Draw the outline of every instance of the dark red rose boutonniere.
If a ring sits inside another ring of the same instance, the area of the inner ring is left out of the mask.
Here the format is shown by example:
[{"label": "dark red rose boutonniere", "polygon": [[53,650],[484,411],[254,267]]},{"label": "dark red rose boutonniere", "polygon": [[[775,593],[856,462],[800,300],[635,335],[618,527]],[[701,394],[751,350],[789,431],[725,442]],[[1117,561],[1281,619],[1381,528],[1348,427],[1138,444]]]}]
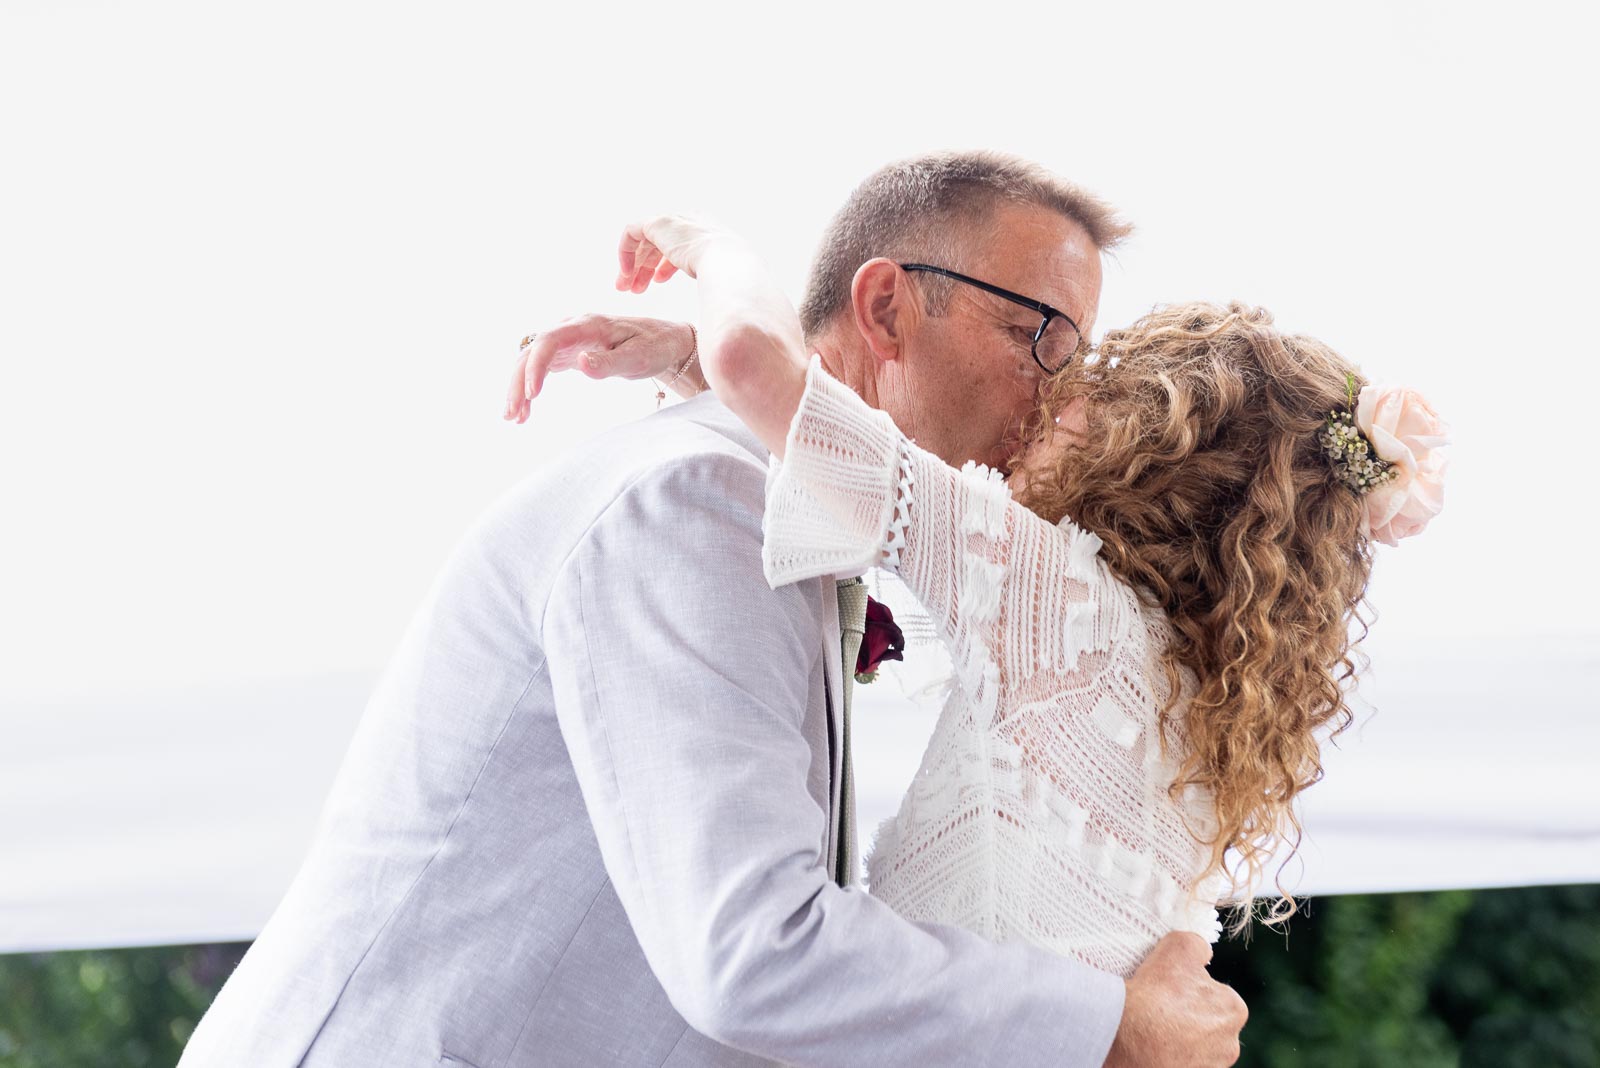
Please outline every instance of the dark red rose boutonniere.
[{"label": "dark red rose boutonniere", "polygon": [[904,637],[900,628],[895,624],[890,609],[868,596],[863,639],[858,654],[854,678],[857,683],[869,683],[875,680],[879,664],[884,660],[903,661]]}]

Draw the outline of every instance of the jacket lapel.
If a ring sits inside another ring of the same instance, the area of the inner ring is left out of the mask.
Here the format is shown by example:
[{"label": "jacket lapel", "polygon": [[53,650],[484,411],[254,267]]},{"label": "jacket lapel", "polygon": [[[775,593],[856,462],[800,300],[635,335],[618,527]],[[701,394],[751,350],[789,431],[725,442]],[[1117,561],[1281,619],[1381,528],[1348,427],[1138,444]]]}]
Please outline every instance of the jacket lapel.
[{"label": "jacket lapel", "polygon": [[841,824],[844,818],[841,802],[843,745],[842,698],[843,692],[841,631],[836,586],[832,577],[824,577],[821,583],[823,594],[823,636],[825,645],[823,657],[830,769],[830,786],[826,842],[823,851],[826,869],[831,875],[836,869]]}]

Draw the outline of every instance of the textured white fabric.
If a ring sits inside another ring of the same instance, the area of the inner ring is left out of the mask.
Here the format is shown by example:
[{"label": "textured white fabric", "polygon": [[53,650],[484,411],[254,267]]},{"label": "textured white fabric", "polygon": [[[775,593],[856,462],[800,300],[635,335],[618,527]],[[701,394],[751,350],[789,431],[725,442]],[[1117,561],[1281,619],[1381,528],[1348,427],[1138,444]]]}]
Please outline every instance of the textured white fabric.
[{"label": "textured white fabric", "polygon": [[[867,861],[869,890],[908,918],[965,926],[997,941],[1026,941],[1126,977],[1165,932],[1188,929],[1214,942],[1220,930],[1215,905],[1223,880],[1202,876],[1210,852],[1200,843],[1215,827],[1209,795],[1193,788],[1170,800],[1183,735],[1173,730],[1163,754],[1157,718],[1167,687],[1158,657],[1172,631],[1161,609],[1145,603],[1099,559],[1100,539],[1066,520],[1054,527],[1014,502],[998,472],[970,463],[959,472],[910,442],[890,420],[826,374],[814,356],[782,463],[769,478],[763,552],[765,576],[774,587],[820,574],[880,565],[895,571],[923,604],[953,658],[954,682],[915,780],[895,817],[882,823]],[[1179,721],[1196,680],[1185,670]]]}]

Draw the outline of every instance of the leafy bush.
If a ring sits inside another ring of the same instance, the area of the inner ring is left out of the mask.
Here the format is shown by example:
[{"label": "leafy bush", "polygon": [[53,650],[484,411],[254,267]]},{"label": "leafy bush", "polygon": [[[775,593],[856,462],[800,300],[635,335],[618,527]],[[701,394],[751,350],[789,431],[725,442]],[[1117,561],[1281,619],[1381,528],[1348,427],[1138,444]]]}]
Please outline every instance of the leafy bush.
[{"label": "leafy bush", "polygon": [[0,1064],[8,1068],[146,1068],[172,1068],[200,1017],[249,944],[226,944],[0,956]]},{"label": "leafy bush", "polygon": [[1306,902],[1307,914],[1292,920],[1287,936],[1257,926],[1250,941],[1218,944],[1211,974],[1235,986],[1251,1008],[1239,1065],[1278,1068],[1404,1068],[1536,1066],[1540,1068],[1600,1068],[1600,885],[1333,897]]},{"label": "leafy bush", "polygon": [[[1276,1068],[1600,1068],[1600,884],[1492,891],[1332,897],[1309,901],[1286,935],[1259,926],[1250,941],[1218,944],[1211,972],[1236,987],[1251,1006],[1240,1065]],[[0,1068],[168,1068],[175,1063],[194,1025],[247,948],[245,944],[0,956]]]}]

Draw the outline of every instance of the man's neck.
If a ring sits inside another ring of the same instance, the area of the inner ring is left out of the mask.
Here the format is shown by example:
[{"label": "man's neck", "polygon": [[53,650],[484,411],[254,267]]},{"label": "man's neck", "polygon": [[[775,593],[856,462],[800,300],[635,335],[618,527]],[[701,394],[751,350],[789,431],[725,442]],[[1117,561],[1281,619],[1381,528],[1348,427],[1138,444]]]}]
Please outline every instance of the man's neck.
[{"label": "man's neck", "polygon": [[868,364],[856,354],[849,353],[832,338],[825,337],[808,344],[808,350],[819,355],[824,370],[832,377],[849,387],[874,408],[880,408],[876,377],[868,373]]}]

